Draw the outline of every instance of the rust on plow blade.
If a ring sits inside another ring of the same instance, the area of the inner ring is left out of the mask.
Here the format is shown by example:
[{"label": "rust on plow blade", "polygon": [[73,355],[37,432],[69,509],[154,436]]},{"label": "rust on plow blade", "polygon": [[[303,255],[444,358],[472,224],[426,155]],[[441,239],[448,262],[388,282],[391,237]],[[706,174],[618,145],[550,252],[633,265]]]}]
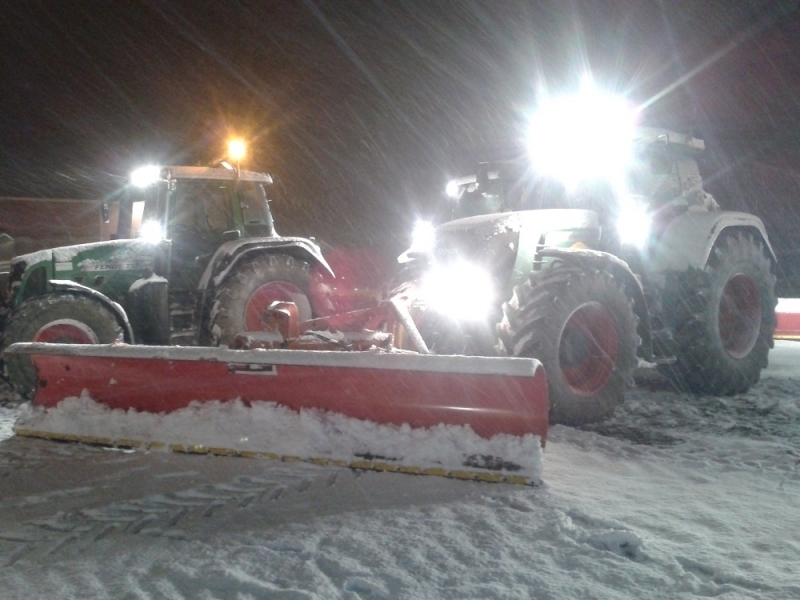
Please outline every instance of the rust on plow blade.
[{"label": "rust on plow blade", "polygon": [[779,299],[776,309],[776,319],[777,323],[774,333],[774,339],[796,340],[800,340],[800,298],[790,298],[786,299]]},{"label": "rust on plow blade", "polygon": [[537,483],[541,473],[541,456],[546,436],[548,408],[546,378],[540,363],[531,359],[425,355],[409,353],[350,352],[289,350],[237,350],[210,348],[25,343],[13,345],[6,351],[31,355],[39,376],[32,404],[14,424],[17,434],[114,446],[160,448],[176,451],[263,457],[382,470],[526,484]]}]

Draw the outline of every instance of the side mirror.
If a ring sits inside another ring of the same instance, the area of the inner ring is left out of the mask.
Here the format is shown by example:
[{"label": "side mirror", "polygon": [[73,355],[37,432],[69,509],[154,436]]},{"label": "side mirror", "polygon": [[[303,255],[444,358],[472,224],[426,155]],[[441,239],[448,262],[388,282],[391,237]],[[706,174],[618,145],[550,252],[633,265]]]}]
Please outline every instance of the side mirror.
[{"label": "side mirror", "polygon": [[15,253],[15,244],[14,240],[11,236],[4,232],[0,233],[0,260],[9,260],[14,257]]},{"label": "side mirror", "polygon": [[229,230],[224,232],[223,232],[222,236],[225,241],[231,241],[236,240],[241,238],[241,234],[239,230]]},{"label": "side mirror", "polygon": [[489,193],[490,181],[496,181],[501,179],[501,173],[499,167],[493,163],[480,163],[476,176],[476,181],[478,185],[478,190],[484,194]]}]

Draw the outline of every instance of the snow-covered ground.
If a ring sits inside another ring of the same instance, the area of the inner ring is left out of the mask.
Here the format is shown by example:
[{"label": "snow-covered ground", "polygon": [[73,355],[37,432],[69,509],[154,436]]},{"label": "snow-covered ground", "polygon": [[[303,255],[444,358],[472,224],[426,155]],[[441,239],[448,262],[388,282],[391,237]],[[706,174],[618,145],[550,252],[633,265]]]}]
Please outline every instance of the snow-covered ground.
[{"label": "snow-covered ground", "polygon": [[800,343],[778,342],[768,371],[750,393],[734,397],[695,397],[674,393],[658,376],[645,372],[614,419],[586,429],[553,427],[547,444],[542,486],[531,488],[237,458],[117,451],[11,436],[11,424],[20,410],[0,407],[0,598],[346,598],[476,598],[746,598],[791,599],[800,597]]}]

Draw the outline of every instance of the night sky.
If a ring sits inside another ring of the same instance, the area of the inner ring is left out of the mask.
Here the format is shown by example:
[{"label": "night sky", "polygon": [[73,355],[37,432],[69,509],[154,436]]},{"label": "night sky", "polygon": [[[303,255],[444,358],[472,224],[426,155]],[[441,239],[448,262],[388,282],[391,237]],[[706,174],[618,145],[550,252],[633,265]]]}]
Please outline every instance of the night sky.
[{"label": "night sky", "polygon": [[418,214],[432,213],[449,178],[470,172],[477,161],[519,154],[526,121],[541,91],[575,90],[581,75],[589,70],[600,88],[620,92],[644,108],[643,121],[696,132],[710,147],[704,166],[709,188],[726,208],[750,210],[764,219],[781,255],[800,261],[795,239],[800,221],[800,33],[797,2],[720,0],[514,1],[330,1],[314,0],[239,2],[68,2],[6,2],[0,26],[3,54],[0,106],[0,196],[87,197],[114,196],[132,168],[144,163],[205,164],[221,157],[229,134],[244,136],[252,146],[246,167],[277,174],[274,207],[280,233],[311,236],[334,245],[371,245],[394,253],[405,247],[407,233]]}]

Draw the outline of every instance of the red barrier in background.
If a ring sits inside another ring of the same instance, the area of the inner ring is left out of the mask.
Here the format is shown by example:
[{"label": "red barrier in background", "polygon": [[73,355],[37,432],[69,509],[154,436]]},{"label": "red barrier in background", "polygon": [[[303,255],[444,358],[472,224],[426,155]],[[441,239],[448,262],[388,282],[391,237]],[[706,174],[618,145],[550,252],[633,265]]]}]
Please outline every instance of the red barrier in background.
[{"label": "red barrier in background", "polygon": [[357,249],[336,249],[324,254],[335,275],[333,279],[322,267],[316,266],[312,272],[312,304],[318,316],[327,316],[376,306],[396,268],[395,263],[381,253],[372,248],[361,248]]},{"label": "red barrier in background", "polygon": [[776,311],[777,324],[775,329],[774,336],[777,339],[781,339],[800,340],[800,298],[792,298],[788,299],[779,299]]}]

